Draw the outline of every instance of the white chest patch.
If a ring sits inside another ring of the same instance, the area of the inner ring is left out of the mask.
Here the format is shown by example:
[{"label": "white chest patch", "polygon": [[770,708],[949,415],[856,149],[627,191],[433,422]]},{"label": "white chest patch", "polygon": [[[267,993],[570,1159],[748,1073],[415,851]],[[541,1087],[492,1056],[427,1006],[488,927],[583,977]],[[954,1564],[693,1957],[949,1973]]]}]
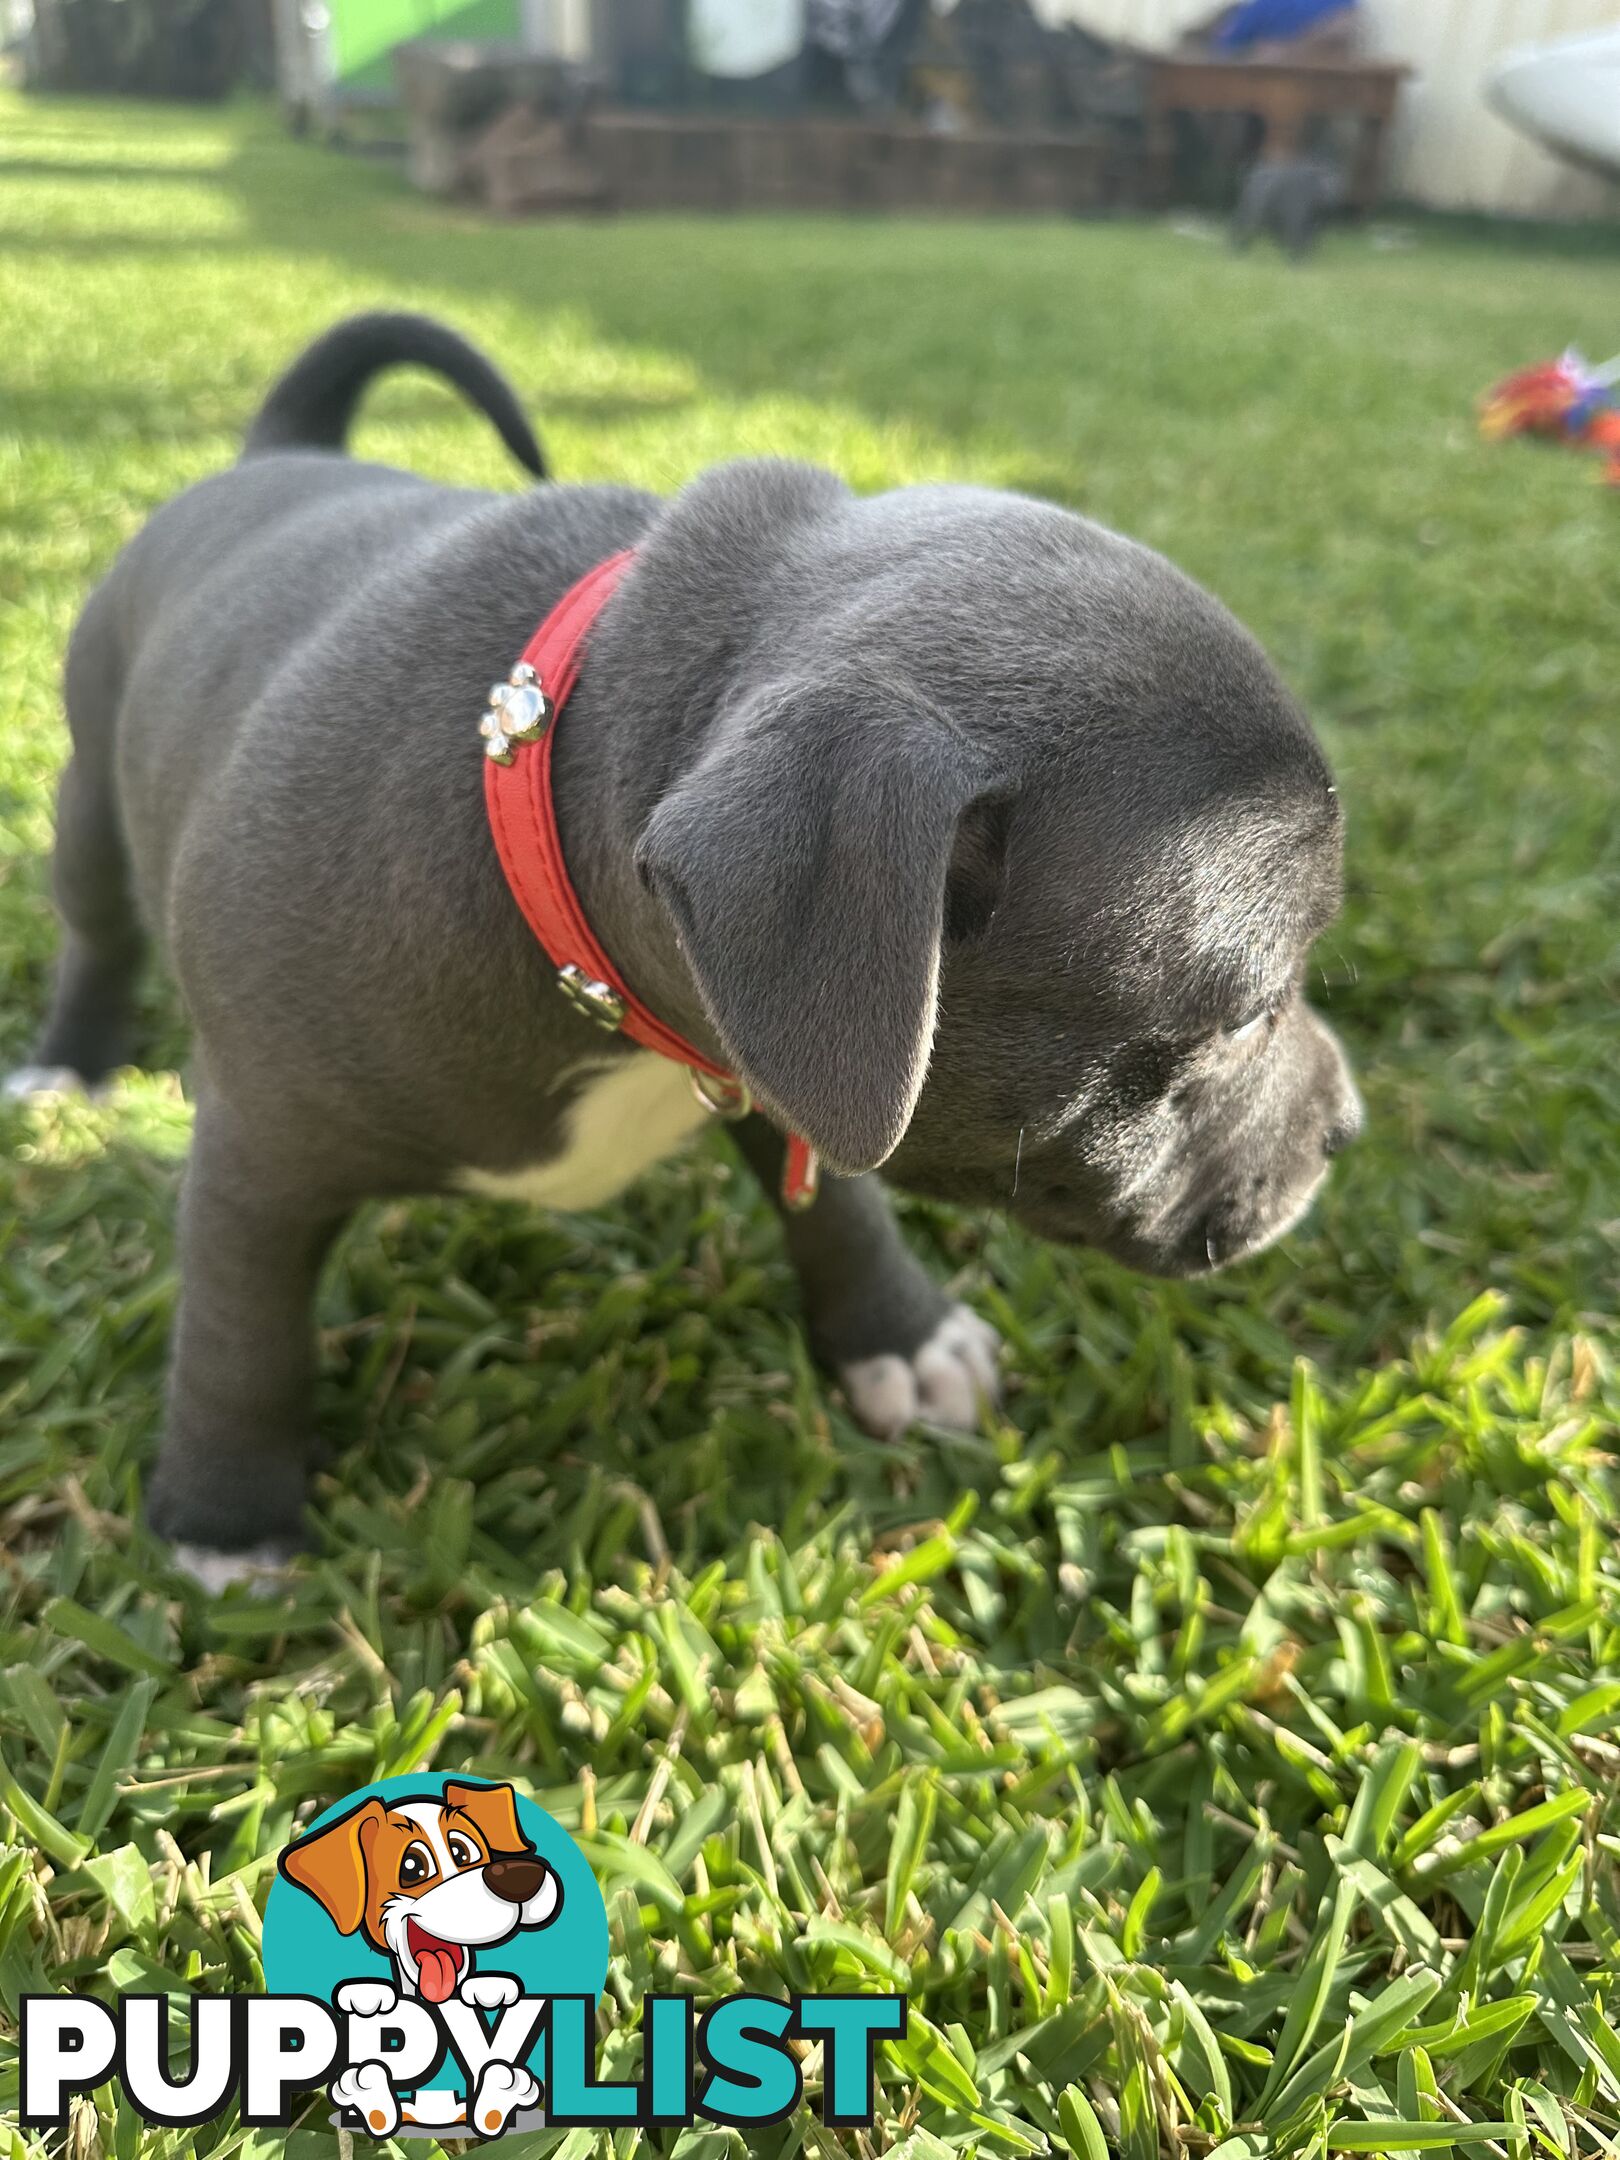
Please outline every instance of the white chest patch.
[{"label": "white chest patch", "polygon": [[567,1211],[595,1208],[616,1196],[646,1168],[672,1152],[709,1118],[694,1096],[686,1068],[649,1051],[616,1061],[591,1075],[569,1111],[564,1145],[558,1153],[527,1168],[509,1172],[463,1171],[456,1181],[464,1191]]}]

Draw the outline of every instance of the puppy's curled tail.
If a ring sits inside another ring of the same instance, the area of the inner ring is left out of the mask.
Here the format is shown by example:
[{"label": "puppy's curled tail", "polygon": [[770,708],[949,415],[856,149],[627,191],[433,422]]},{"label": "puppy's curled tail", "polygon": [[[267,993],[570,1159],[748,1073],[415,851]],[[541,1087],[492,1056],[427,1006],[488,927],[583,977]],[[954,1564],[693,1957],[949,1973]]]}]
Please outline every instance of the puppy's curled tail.
[{"label": "puppy's curled tail", "polygon": [[342,449],[359,402],[371,378],[388,368],[408,364],[442,375],[489,418],[513,456],[538,480],[548,477],[544,456],[509,384],[490,362],[454,331],[428,317],[410,313],[374,312],[350,317],[320,336],[279,379],[247,432],[242,457],[296,448]]}]

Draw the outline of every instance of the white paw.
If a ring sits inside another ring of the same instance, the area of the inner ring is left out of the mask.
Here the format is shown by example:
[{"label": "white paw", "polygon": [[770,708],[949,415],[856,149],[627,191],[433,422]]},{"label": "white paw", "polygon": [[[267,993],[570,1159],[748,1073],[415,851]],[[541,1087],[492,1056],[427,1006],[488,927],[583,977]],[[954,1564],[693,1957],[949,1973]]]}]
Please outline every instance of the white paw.
[{"label": "white paw", "polygon": [[51,1067],[24,1065],[11,1072],[0,1085],[0,1094],[9,1100],[26,1101],[48,1097],[78,1096],[93,1100],[103,1093],[104,1089],[90,1087],[75,1069],[63,1066]]},{"label": "white paw", "polygon": [[271,1595],[281,1588],[292,1556],[285,1545],[273,1542],[242,1549],[225,1551],[182,1541],[170,1547],[171,1566],[214,1596],[235,1585],[245,1585],[258,1594]]},{"label": "white paw", "polygon": [[387,2016],[397,2008],[400,1999],[391,1982],[367,1979],[343,1983],[335,1993],[334,2004],[340,2013],[362,2018]]},{"label": "white paw", "polygon": [[399,2102],[382,2063],[367,2062],[345,2068],[329,2087],[330,2098],[338,2107],[355,2110],[372,2136],[391,2137],[400,2125]]},{"label": "white paw", "polygon": [[993,1406],[1000,1398],[996,1363],[1001,1340],[994,1329],[966,1306],[955,1305],[932,1335],[908,1358],[893,1353],[856,1361],[841,1368],[840,1375],[857,1423],[877,1438],[891,1438],[917,1422],[956,1430],[977,1431],[985,1402]]},{"label": "white paw", "polygon": [[500,2010],[518,2001],[521,1991],[517,1978],[507,1974],[474,1972],[465,1977],[457,1991],[459,2000],[481,2010]]},{"label": "white paw", "polygon": [[472,2107],[469,2112],[469,2125],[480,2137],[501,2133],[514,2111],[538,2105],[540,2090],[538,2082],[527,2069],[497,2061],[487,2063],[478,2080]]}]

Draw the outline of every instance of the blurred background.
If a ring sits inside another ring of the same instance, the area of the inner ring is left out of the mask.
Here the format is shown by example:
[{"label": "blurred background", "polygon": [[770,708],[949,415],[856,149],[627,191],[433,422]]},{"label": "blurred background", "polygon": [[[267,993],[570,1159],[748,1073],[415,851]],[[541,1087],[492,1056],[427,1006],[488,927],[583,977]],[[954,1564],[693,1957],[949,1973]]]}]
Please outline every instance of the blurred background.
[{"label": "blurred background", "polygon": [[26,82],[45,88],[215,99],[243,86],[276,94],[291,126],[333,139],[409,148],[412,178],[428,191],[484,195],[499,210],[656,206],[1089,211],[1233,200],[1240,176],[1256,164],[1311,159],[1328,209],[1370,210],[1382,189],[1427,208],[1538,216],[1600,215],[1614,208],[1613,172],[1620,163],[1620,29],[1612,0],[1250,0],[1211,11],[1202,0],[0,0],[0,22]]}]

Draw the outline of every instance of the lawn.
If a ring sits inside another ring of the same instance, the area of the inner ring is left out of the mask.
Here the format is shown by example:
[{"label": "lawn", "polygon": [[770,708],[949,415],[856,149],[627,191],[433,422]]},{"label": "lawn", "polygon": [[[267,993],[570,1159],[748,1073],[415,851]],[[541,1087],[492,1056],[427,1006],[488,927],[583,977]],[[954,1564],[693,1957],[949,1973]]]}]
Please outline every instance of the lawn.
[{"label": "lawn", "polygon": [[[772,1223],[717,1141],[594,1218],[421,1204],[371,1211],[346,1238],[323,1291],[323,1422],[335,1441],[319,1551],[277,1599],[208,1601],[132,1525],[157,1426],[185,1116],[179,1015],[154,984],[149,1065],[105,1105],[0,1112],[0,1831],[0,2122],[14,2106],[17,1996],[57,1986],[252,1988],[272,1860],[296,1821],[371,1778],[424,1765],[521,1776],[587,1848],[613,1918],[607,2074],[635,2062],[643,1990],[906,1988],[911,2028],[881,2055],[878,2128],[856,2135],[797,2120],[753,2141],[760,2153],[1269,2155],[1328,2150],[1597,2154],[1620,2132],[1620,1799],[1620,1467],[1615,1458],[1620,1115],[1615,577],[1620,504],[1574,456],[1475,438],[1475,390],[1568,341],[1612,349],[1620,239],[1415,224],[1404,247],[1342,233],[1303,271],[1163,225],[647,221],[500,226],[410,197],[390,168],[283,141],[263,116],[3,101],[0,117],[0,1065],[24,1051],[42,1006],[52,937],[46,872],[62,646],[87,587],[155,503],[230,460],[255,399],[301,342],[344,311],[382,302],[445,314],[512,372],[563,477],[674,487],[716,459],[768,451],[825,462],[866,490],[948,475],[1050,495],[1164,548],[1251,623],[1318,717],[1348,809],[1348,908],[1317,954],[1315,991],[1357,1061],[1370,1123],[1310,1220],[1275,1253],[1206,1285],[1155,1286],[987,1219],[907,1206],[908,1235],[1009,1338],[1007,1414],[979,1437],[865,1441],[808,1365]],[[378,391],[359,435],[365,452],[445,477],[518,485],[493,436],[439,387],[407,378]],[[149,2131],[82,2102],[74,2154],[331,2153],[323,2108],[298,2133]],[[512,2148],[581,2160],[596,2140],[570,2131]],[[735,2132],[676,2139],[692,2160],[745,2149]]]}]

